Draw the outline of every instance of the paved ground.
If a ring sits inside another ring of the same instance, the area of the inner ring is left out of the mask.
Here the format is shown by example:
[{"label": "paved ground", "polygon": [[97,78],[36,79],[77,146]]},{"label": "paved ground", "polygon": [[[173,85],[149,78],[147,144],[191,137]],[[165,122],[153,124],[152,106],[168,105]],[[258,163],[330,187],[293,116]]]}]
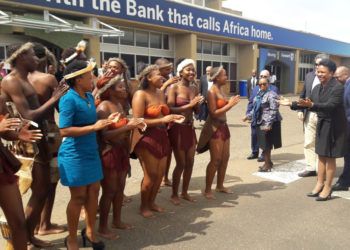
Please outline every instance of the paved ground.
[{"label": "paved ground", "polygon": [[[234,193],[229,195],[217,194],[217,199],[213,201],[208,201],[202,197],[201,192],[204,185],[205,168],[209,159],[209,154],[196,155],[194,171],[190,187],[191,194],[197,198],[197,203],[182,202],[181,206],[175,207],[169,202],[170,188],[163,188],[157,199],[158,203],[166,208],[166,212],[152,219],[143,219],[138,213],[138,208],[140,201],[139,189],[142,172],[138,162],[132,161],[132,177],[127,180],[126,194],[132,197],[133,201],[123,208],[123,217],[125,221],[135,225],[135,229],[128,231],[118,231],[121,238],[115,241],[106,242],[107,249],[349,249],[350,239],[350,227],[349,223],[350,213],[350,201],[346,199],[336,198],[323,203],[315,202],[313,198],[308,198],[305,194],[311,190],[315,182],[315,177],[306,178],[287,184],[272,181],[252,175],[257,169],[258,165],[256,161],[249,161],[245,159],[250,152],[250,131],[249,126],[241,121],[245,111],[247,100],[243,99],[229,114],[229,125],[231,133],[231,157],[227,173],[226,186],[233,189]],[[295,113],[282,106],[281,111],[284,119],[282,123],[283,148],[273,151],[273,160],[276,166],[304,158],[302,147],[303,139],[301,123],[297,119]],[[67,202],[69,198],[67,188],[59,186],[53,217],[53,221],[65,225],[65,211]],[[64,234],[44,238],[55,242],[55,249],[63,249]],[[338,175],[344,163],[341,158],[338,162]],[[200,128],[200,123],[195,125]]]}]

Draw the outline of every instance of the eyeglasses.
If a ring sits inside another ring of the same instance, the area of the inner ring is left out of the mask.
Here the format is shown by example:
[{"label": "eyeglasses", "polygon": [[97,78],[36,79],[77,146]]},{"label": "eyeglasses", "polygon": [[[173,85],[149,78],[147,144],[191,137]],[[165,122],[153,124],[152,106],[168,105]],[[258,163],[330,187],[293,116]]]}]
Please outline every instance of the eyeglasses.
[{"label": "eyeglasses", "polygon": [[268,76],[266,75],[260,75],[260,78],[268,78]]}]

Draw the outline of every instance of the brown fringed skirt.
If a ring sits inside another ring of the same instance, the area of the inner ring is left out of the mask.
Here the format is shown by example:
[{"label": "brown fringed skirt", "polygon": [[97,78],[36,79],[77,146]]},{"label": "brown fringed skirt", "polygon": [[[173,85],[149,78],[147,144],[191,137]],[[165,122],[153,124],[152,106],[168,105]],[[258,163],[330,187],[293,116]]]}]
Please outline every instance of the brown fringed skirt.
[{"label": "brown fringed skirt", "polygon": [[143,135],[136,144],[135,147],[135,154],[137,151],[137,149],[144,148],[148,150],[153,156],[159,159],[160,159],[166,156],[170,153],[170,144],[168,136],[167,129],[164,127],[151,127],[146,129],[145,133]]},{"label": "brown fringed skirt", "polygon": [[191,149],[197,142],[196,134],[192,124],[183,124],[173,123],[175,124],[171,124],[171,126],[169,130],[168,131],[170,143],[172,148],[176,150],[180,150],[187,151]]}]

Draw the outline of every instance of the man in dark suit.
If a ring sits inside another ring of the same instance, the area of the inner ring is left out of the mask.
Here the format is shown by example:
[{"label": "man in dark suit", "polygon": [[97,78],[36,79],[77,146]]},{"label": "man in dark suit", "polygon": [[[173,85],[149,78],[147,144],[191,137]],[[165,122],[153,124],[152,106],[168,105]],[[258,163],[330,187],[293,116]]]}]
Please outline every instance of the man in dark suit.
[{"label": "man in dark suit", "polygon": [[349,189],[350,185],[350,129],[350,72],[349,68],[343,66],[339,66],[341,67],[338,67],[334,75],[335,78],[342,84],[344,84],[344,105],[345,113],[347,121],[348,132],[347,141],[348,148],[346,151],[344,158],[344,166],[342,174],[340,176],[335,184],[333,185],[332,190],[335,191],[346,191]]},{"label": "man in dark suit", "polygon": [[[258,159],[259,163],[264,161],[263,154],[259,157],[259,149],[257,139],[257,127],[251,125],[251,153],[247,158],[248,160],[255,159],[259,158]],[[258,93],[260,89],[259,85],[256,85],[253,89],[249,98],[249,101],[247,107],[246,115],[250,113],[252,111],[254,99]],[[270,78],[270,74],[268,70],[263,70],[262,72],[261,70],[259,77],[261,78],[265,78],[269,79]],[[279,92],[278,88],[274,85],[269,85],[269,89],[274,92],[278,94],[279,94]]]},{"label": "man in dark suit", "polygon": [[258,82],[258,79],[256,75],[256,70],[252,70],[252,74],[250,78],[247,81],[247,96],[249,100],[250,97],[253,89],[254,89]]},{"label": "man in dark suit", "polygon": [[208,91],[212,85],[212,82],[208,80],[209,78],[212,67],[211,66],[207,66],[209,67],[206,67],[206,74],[201,76],[200,81],[199,89],[199,93],[205,98],[205,100],[200,106],[200,111],[198,115],[198,119],[199,121],[206,120],[208,115],[207,96]]},{"label": "man in dark suit", "polygon": [[[298,112],[298,117],[304,124],[304,154],[307,166],[303,172],[299,173],[299,177],[303,177],[316,176],[316,172],[318,163],[318,158],[315,152],[316,129],[317,125],[317,114],[306,109],[303,111]],[[300,95],[300,99],[305,99],[310,98],[311,94],[313,88],[321,83],[316,75],[317,66],[322,59],[328,59],[328,56],[324,54],[317,54],[314,61],[315,63],[315,67],[313,71],[308,73],[305,78],[304,82],[304,86],[303,90]]]}]

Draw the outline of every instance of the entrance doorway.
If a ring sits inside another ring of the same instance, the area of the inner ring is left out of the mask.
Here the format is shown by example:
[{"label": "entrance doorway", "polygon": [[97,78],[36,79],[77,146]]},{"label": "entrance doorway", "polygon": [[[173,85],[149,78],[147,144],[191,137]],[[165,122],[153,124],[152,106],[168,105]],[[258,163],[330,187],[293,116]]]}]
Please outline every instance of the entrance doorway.
[{"label": "entrance doorway", "polygon": [[280,91],[280,93],[293,93],[293,90],[289,88],[293,85],[289,82],[290,80],[290,67],[284,63],[278,60],[275,60],[265,66],[265,69],[269,70],[271,75],[271,78],[274,82],[272,84],[276,85]]}]

